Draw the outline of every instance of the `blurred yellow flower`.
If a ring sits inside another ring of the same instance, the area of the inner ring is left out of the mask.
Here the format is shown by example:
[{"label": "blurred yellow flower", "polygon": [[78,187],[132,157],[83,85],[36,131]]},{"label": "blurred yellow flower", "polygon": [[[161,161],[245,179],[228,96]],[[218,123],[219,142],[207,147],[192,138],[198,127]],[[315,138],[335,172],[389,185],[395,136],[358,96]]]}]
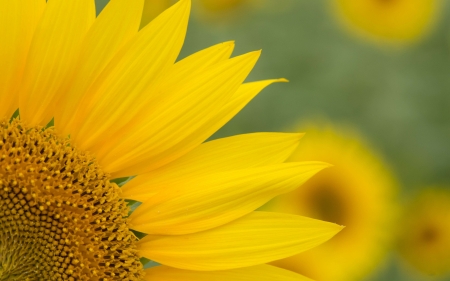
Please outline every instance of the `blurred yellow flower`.
[{"label": "blurred yellow flower", "polygon": [[257,0],[195,0],[193,7],[198,19],[202,21],[218,23],[232,24],[239,22],[239,18],[246,17],[253,11],[268,10],[272,11],[276,8],[286,6],[285,0],[283,1]]},{"label": "blurred yellow flower", "polygon": [[298,272],[317,281],[344,281],[357,280],[366,275],[374,268],[383,256],[391,239],[390,233],[392,217],[395,212],[392,201],[396,188],[396,184],[391,175],[381,160],[353,133],[344,134],[329,126],[324,128],[316,127],[308,127],[304,130],[306,134],[300,146],[290,158],[290,161],[300,161],[314,159],[330,162],[335,166],[315,176],[300,188],[295,191],[277,198],[268,206],[270,210],[303,215],[344,225],[346,227],[334,239],[314,249],[299,255],[273,263],[278,266]]},{"label": "blurred yellow flower", "polygon": [[333,0],[337,14],[355,30],[367,36],[369,36],[379,41],[384,41],[396,43],[406,43],[414,41],[423,36],[435,20],[440,2],[439,0]]},{"label": "blurred yellow flower", "polygon": [[[216,20],[223,17],[227,17],[236,12],[245,7],[256,8],[262,6],[267,1],[263,0],[193,0],[193,8],[201,19],[208,20]],[[172,5],[177,0],[145,0],[144,10],[141,25],[143,27],[163,11]]]},{"label": "blurred yellow flower", "polygon": [[208,10],[214,12],[219,12],[226,11],[232,9],[234,9],[244,4],[250,0],[199,0],[203,7]]},{"label": "blurred yellow flower", "polygon": [[403,217],[401,231],[399,237],[399,251],[403,258],[411,265],[423,273],[435,275],[441,275],[450,272],[450,191],[444,189],[430,188],[422,191],[410,204],[407,208]]}]

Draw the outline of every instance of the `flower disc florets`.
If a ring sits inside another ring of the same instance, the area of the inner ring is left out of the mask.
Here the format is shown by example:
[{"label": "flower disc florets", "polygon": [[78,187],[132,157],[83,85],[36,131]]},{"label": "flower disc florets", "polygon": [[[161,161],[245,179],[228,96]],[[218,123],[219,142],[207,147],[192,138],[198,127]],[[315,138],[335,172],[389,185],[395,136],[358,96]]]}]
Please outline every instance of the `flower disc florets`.
[{"label": "flower disc florets", "polygon": [[135,245],[137,239],[129,229],[126,218],[128,211],[126,203],[120,196],[120,188],[115,184],[110,182],[108,174],[103,173],[93,158],[71,146],[69,140],[58,137],[52,128],[28,128],[16,119],[12,122],[0,121],[0,280],[87,280],[91,281],[122,280],[141,280],[142,268]]}]

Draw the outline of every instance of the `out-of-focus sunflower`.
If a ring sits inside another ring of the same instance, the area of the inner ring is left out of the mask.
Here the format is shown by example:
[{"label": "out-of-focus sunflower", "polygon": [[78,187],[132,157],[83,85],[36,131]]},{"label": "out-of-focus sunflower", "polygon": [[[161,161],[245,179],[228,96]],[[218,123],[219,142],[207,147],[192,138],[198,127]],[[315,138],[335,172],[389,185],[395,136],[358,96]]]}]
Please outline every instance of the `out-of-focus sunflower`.
[{"label": "out-of-focus sunflower", "polygon": [[336,13],[351,29],[356,31],[365,36],[370,37],[378,41],[404,44],[415,41],[422,37],[430,28],[436,20],[438,11],[440,7],[440,0],[330,0],[333,4]]},{"label": "out-of-focus sunflower", "polygon": [[274,263],[274,264],[300,273],[317,281],[345,281],[356,280],[368,274],[378,263],[387,249],[391,233],[391,220],[394,214],[393,201],[393,196],[396,185],[391,175],[384,164],[372,150],[355,134],[349,131],[341,131],[329,126],[312,126],[304,128],[306,135],[298,148],[288,161],[307,161],[311,159],[318,159],[333,163],[334,167],[315,176],[296,191],[278,197],[267,206],[271,210],[294,214],[304,215],[323,220],[345,225],[345,229],[332,240],[312,250]]},{"label": "out-of-focus sunflower", "polygon": [[410,204],[406,209],[401,223],[398,248],[401,255],[409,264],[418,270],[426,274],[435,275],[442,275],[450,272],[450,191],[445,189],[433,188],[427,188],[422,191]]},{"label": "out-of-focus sunflower", "polygon": [[[267,0],[193,0],[195,11],[198,17],[204,20],[213,21],[229,19],[243,10],[254,10],[266,5]],[[142,25],[145,25],[149,22],[164,10],[173,4],[176,0],[145,0],[144,12],[142,19]]]},{"label": "out-of-focus sunflower", "polygon": [[[20,1],[0,1],[0,26],[3,42],[0,46],[0,181],[0,280],[169,280],[204,280],[239,276],[240,280],[263,280],[264,276],[276,276],[278,280],[296,280],[302,276],[264,264],[313,247],[327,240],[342,228],[337,225],[297,216],[253,211],[278,194],[290,191],[327,165],[321,162],[283,163],[296,145],[301,135],[267,133],[243,135],[203,143],[261,90],[278,79],[242,84],[259,57],[259,51],[231,58],[233,43],[218,44],[174,63],[184,42],[191,1],[182,0],[138,32],[144,0],[112,0],[96,19],[94,0],[25,0]],[[161,263],[162,267],[148,270],[146,277],[140,261],[142,257]],[[128,218],[127,198],[143,202]],[[128,176],[137,176],[120,188],[112,179]],[[133,230],[149,235],[139,241]]]},{"label": "out-of-focus sunflower", "polygon": [[221,12],[230,10],[238,8],[239,7],[252,0],[198,0],[200,4],[201,3],[204,8],[210,11],[215,12]]}]

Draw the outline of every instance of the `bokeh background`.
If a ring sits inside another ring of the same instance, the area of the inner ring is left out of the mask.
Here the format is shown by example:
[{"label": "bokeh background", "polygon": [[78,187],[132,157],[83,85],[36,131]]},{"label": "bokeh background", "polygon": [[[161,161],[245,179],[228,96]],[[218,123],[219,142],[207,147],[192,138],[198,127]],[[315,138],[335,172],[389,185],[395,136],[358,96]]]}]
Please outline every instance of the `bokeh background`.
[{"label": "bokeh background", "polygon": [[[270,86],[258,96],[230,122],[219,131],[213,138],[258,131],[292,131],[299,123],[317,120],[352,128],[359,133],[385,163],[398,182],[399,194],[396,202],[401,207],[427,186],[450,186],[450,4],[443,1],[433,16],[432,23],[426,33],[411,42],[395,43],[362,35],[345,24],[333,8],[331,0],[249,0],[233,8],[222,10],[209,10],[198,0],[193,0],[193,11],[181,58],[207,47],[223,41],[236,40],[235,56],[253,50],[263,49],[262,56],[248,81],[284,77],[291,81]],[[401,281],[440,280],[450,280],[447,276],[425,275],[407,265],[397,253],[394,242],[392,248],[376,269],[361,280],[397,280]],[[109,1],[97,0],[99,11]],[[392,229],[379,229],[388,233]]]}]

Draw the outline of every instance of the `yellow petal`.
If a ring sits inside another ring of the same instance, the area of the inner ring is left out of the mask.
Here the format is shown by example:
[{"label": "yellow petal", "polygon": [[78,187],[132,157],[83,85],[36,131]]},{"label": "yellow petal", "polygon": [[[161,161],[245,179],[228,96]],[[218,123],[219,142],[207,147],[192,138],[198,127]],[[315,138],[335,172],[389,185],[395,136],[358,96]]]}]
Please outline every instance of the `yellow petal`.
[{"label": "yellow petal", "polygon": [[[172,66],[168,74],[158,80],[151,83],[151,89],[145,92],[152,93],[160,91],[166,87],[168,88],[180,84],[199,73],[203,72],[206,68],[210,67],[218,62],[228,59],[234,47],[234,42],[225,42],[213,46],[198,52],[178,62]],[[98,129],[97,136],[91,139],[97,144],[97,149],[90,147],[90,151],[96,151],[96,156],[102,156],[97,152],[101,147],[104,150],[109,150],[116,145],[112,136],[116,136],[115,140],[118,141],[117,135],[125,135],[134,128],[134,123],[130,119],[136,115],[138,116],[143,113],[137,108],[145,101],[138,101],[142,98],[151,98],[151,94],[142,94],[141,97],[136,97],[137,99],[131,107],[134,111],[129,111],[123,116],[116,115],[117,119],[111,127],[103,126],[103,131]],[[65,135],[70,134],[75,138],[77,126],[82,125],[69,121],[69,125],[63,128]],[[62,106],[61,113],[67,116],[71,115],[71,111]],[[87,81],[89,77],[80,80],[79,84],[74,86],[75,89],[79,88],[79,85],[83,85],[83,81]],[[59,131],[61,131],[60,123],[56,117]],[[72,106],[73,102],[67,102],[67,107]],[[83,120],[78,116],[72,119],[79,120]],[[194,70],[192,67],[194,61],[196,66]],[[99,108],[105,103],[99,103]],[[111,96],[112,99],[117,98]],[[89,143],[84,144],[89,146]]]},{"label": "yellow petal", "polygon": [[233,96],[231,100],[221,110],[217,115],[218,117],[223,118],[219,124],[223,124],[227,122],[235,115],[249,102],[260,92],[266,87],[273,83],[282,82],[288,82],[286,79],[282,78],[278,79],[265,80],[247,83],[243,84]]},{"label": "yellow petal", "polygon": [[91,148],[94,144],[102,146],[104,142],[109,142],[109,130],[115,128],[120,129],[120,124],[128,124],[131,118],[130,111],[136,112],[151,95],[143,92],[156,79],[171,68],[177,57],[185,37],[190,8],[190,0],[182,0],[164,12],[138,33],[133,39],[129,41],[111,61],[92,86],[85,94],[70,129],[73,141],[79,148],[86,151],[90,150],[96,154]]},{"label": "yellow petal", "polygon": [[175,64],[170,71],[167,76],[162,78],[162,82],[158,85],[157,85],[155,90],[173,86],[174,85],[184,83],[189,80],[205,71],[208,68],[219,62],[230,58],[230,56],[234,48],[234,42],[232,41],[220,43],[195,53],[183,59]]},{"label": "yellow petal", "polygon": [[180,269],[177,269],[165,266],[158,266],[146,270],[144,280],[151,281],[232,281],[312,281],[312,280],[293,272],[273,266],[264,264],[250,267],[218,271],[192,271]]},{"label": "yellow petal", "polygon": [[216,140],[205,143],[199,146],[184,156],[160,168],[143,175],[138,176],[121,188],[123,198],[131,199],[143,202],[149,199],[151,194],[155,194],[159,191],[161,186],[174,186],[188,178],[193,178],[208,174],[246,168],[256,167],[284,162],[291,154],[296,147],[303,134],[265,133],[256,133],[235,136]]},{"label": "yellow petal", "polygon": [[233,94],[231,98],[224,106],[219,109],[214,111],[206,122],[202,123],[195,131],[191,133],[191,137],[184,140],[183,145],[187,147],[196,146],[200,142],[205,140],[219,129],[238,113],[242,108],[262,90],[269,85],[276,82],[285,82],[288,80],[282,79],[275,79],[271,80],[267,80],[248,83],[241,85],[237,91]]},{"label": "yellow petal", "polygon": [[161,93],[167,92],[171,92],[173,88],[179,85],[183,85],[216,64],[229,58],[234,48],[234,42],[224,42],[205,49],[187,57],[173,65],[166,74],[150,84],[148,89],[141,96],[148,101],[140,101],[131,106],[133,110],[132,112],[128,111],[125,116],[121,116],[118,120],[115,121],[113,127],[104,127],[105,131],[101,134],[97,134],[95,141],[96,146],[88,148],[92,151],[95,151],[97,157],[102,158],[102,152],[107,152],[114,148],[121,139],[128,134],[141,125],[142,121],[140,115],[148,115],[148,108],[141,105],[147,103],[151,105],[156,103],[155,99],[158,96],[153,93],[160,93],[159,96],[165,96]]},{"label": "yellow petal", "polygon": [[[113,136],[118,142],[111,138],[96,150],[92,150],[99,157],[99,161],[103,168],[115,177],[135,175],[149,171],[164,165],[180,157],[193,149],[210,136],[197,132],[197,129],[209,121],[210,116],[214,115],[230,98],[250,72],[259,57],[260,52],[253,52],[220,62],[183,84],[178,84],[171,88],[171,92],[162,94],[142,111],[133,130],[126,135],[119,135]],[[113,147],[108,147],[109,143],[114,143]]]},{"label": "yellow petal", "polygon": [[83,95],[105,68],[112,58],[124,44],[137,34],[139,26],[144,0],[112,0],[103,10],[87,34],[82,44],[81,53],[78,63],[77,70],[68,93],[62,96],[55,107],[55,122],[59,132],[65,135],[71,134],[71,130],[67,126],[69,122],[74,115]]},{"label": "yellow petal", "polygon": [[95,19],[95,3],[91,0],[79,0],[75,1],[59,0],[51,0],[47,2],[46,8],[32,41],[20,91],[19,102],[21,119],[32,126],[38,124],[45,125],[53,118],[54,102],[56,96],[66,94],[68,90],[68,83],[74,72],[82,40]]},{"label": "yellow petal", "polygon": [[173,87],[178,85],[183,84],[192,79],[217,63],[225,60],[229,58],[234,48],[234,42],[231,41],[218,44],[198,52],[174,64],[166,74],[152,82],[142,95],[147,101],[139,102],[132,106],[133,112],[128,111],[126,116],[121,116],[121,118],[115,122],[113,127],[109,128],[96,138],[97,147],[91,147],[91,151],[96,151],[96,155],[102,157],[101,151],[108,151],[115,147],[117,142],[124,136],[132,132],[135,127],[139,127],[141,121],[136,123],[134,119],[139,118],[142,114],[146,115],[148,110],[143,104],[148,103],[155,103],[155,99],[152,99],[152,96],[158,97],[154,93],[170,92]]},{"label": "yellow petal", "polygon": [[173,186],[160,185],[162,191],[156,194],[142,204],[130,217],[131,228],[149,234],[162,234],[177,235],[197,232],[213,228],[227,223],[245,215],[260,207],[271,199],[278,195],[294,190],[316,173],[329,165],[321,162],[301,162],[297,163],[288,163],[209,174],[202,177],[187,178]]},{"label": "yellow petal", "polygon": [[46,0],[22,0],[20,1],[0,1],[0,31],[2,43],[0,45],[0,59],[1,63],[0,74],[0,118],[4,117],[9,118],[19,106],[18,89],[20,85],[31,41],[37,25],[45,8]]},{"label": "yellow petal", "polygon": [[343,228],[335,224],[293,215],[264,212],[254,212],[238,220],[214,229],[188,235],[168,236],[147,236],[138,242],[138,248],[142,256],[162,264],[182,269],[206,271],[223,270],[246,267],[261,264],[280,259],[308,250],[328,240]]}]

